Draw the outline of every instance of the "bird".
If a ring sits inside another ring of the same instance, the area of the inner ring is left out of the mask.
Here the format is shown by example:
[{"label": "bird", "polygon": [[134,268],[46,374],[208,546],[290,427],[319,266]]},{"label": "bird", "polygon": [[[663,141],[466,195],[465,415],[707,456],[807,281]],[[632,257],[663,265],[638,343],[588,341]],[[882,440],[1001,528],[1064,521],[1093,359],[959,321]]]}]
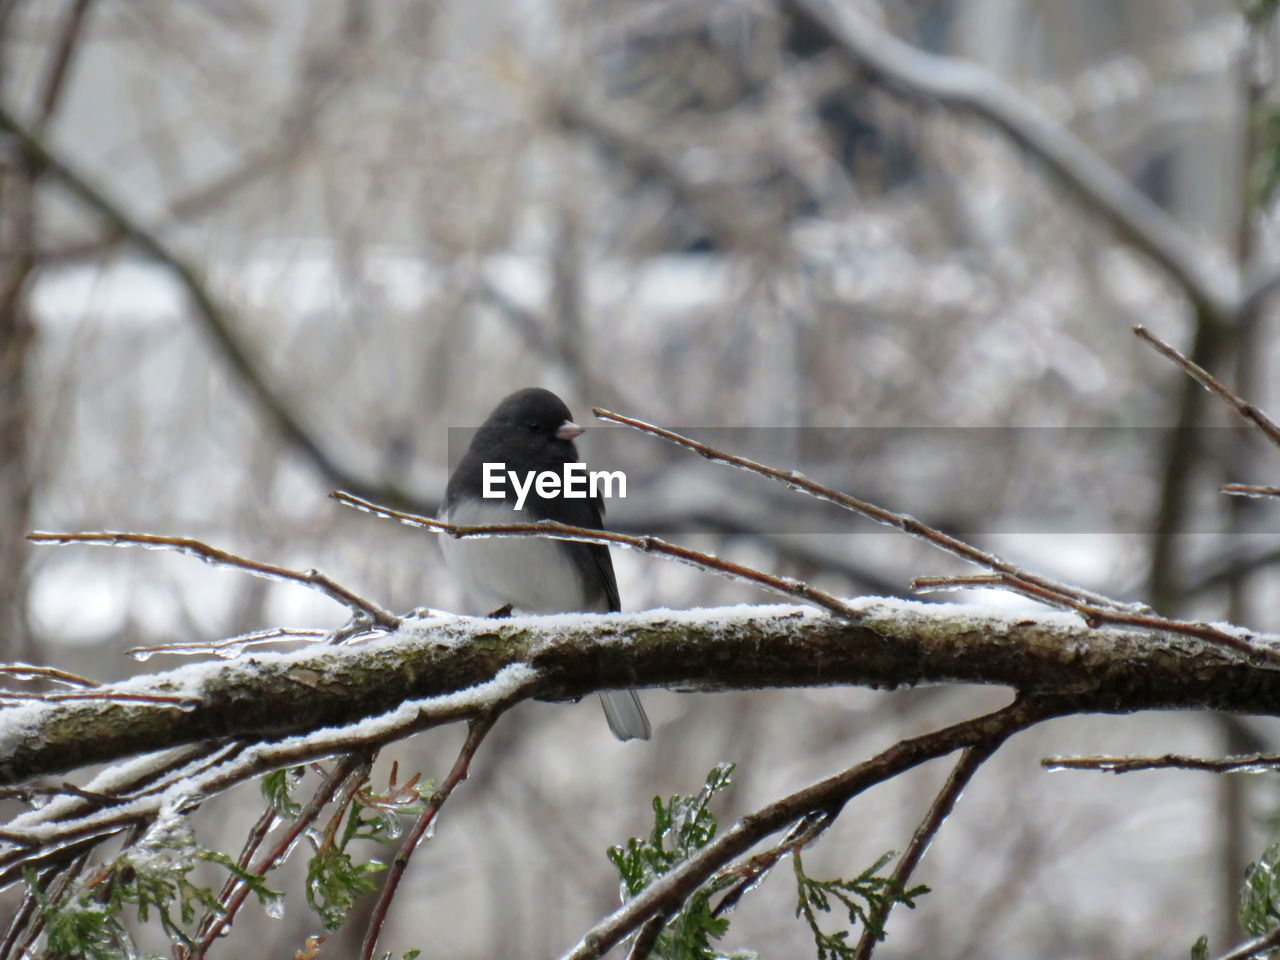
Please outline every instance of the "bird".
[{"label": "bird", "polygon": [[[454,525],[530,522],[546,519],[587,528],[603,529],[603,497],[540,496],[536,487],[522,479],[547,470],[563,476],[565,464],[582,464],[573,441],[583,433],[564,401],[550,390],[532,386],[512,393],[501,401],[475,433],[468,448],[448,480],[439,519]],[[608,545],[535,537],[494,537],[461,539],[445,536],[441,540],[445,561],[464,594],[465,612],[480,615],[504,613],[539,614],[578,612],[615,612],[621,609],[619,593]],[[610,730],[620,740],[649,739],[652,728],[638,696],[634,690],[612,690],[599,694]],[[494,476],[514,482],[493,483]],[[485,497],[487,479],[490,493],[503,495]]]}]

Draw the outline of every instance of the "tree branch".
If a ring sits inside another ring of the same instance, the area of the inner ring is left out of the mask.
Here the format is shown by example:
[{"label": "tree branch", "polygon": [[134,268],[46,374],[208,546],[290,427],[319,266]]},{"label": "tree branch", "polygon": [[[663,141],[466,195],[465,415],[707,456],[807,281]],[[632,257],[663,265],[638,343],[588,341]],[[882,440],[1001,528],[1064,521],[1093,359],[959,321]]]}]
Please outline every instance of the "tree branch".
[{"label": "tree branch", "polygon": [[1174,769],[1203,771],[1217,773],[1248,773],[1271,772],[1280,767],[1280,755],[1255,753],[1250,755],[1221,758],[1204,758],[1173,754],[1167,754],[1156,757],[1128,756],[1100,756],[1046,757],[1040,762],[1043,768],[1050,771],[1071,770],[1089,770],[1119,774],[1123,773],[1161,769]]},{"label": "tree branch", "polygon": [[840,808],[856,795],[926,761],[962,749],[1001,740],[1058,712],[1058,708],[1045,701],[1020,699],[1001,710],[913,738],[903,740],[873,758],[790,795],[742,819],[680,867],[662,876],[585,934],[578,944],[562,956],[562,960],[596,960],[652,917],[675,909],[718,869],[765,838],[814,811]]},{"label": "tree branch", "polygon": [[497,714],[486,714],[471,721],[466,739],[446,779],[430,798],[426,807],[404,840],[391,865],[365,936],[360,956],[361,960],[371,960],[386,916],[412,854],[434,822],[440,809],[458,785],[467,777],[472,759],[497,718]]},{"label": "tree branch", "polygon": [[1197,383],[1232,407],[1240,417],[1256,426],[1273,444],[1280,445],[1280,427],[1263,410],[1245,400],[1202,367],[1142,325],[1134,325],[1133,330],[1134,334],[1150,345],[1158,352],[1179,366]]},{"label": "tree branch", "polygon": [[[859,618],[853,623],[809,609],[785,606],[490,619],[407,620],[400,630],[355,645],[313,647],[287,654],[256,653],[229,663],[195,664],[98,688],[103,694],[157,692],[190,699],[198,705],[183,710],[136,703],[70,701],[24,704],[0,712],[0,784],[13,784],[32,777],[182,744],[227,736],[257,743],[345,725],[385,714],[410,699],[428,704],[493,680],[504,668],[526,665],[519,686],[498,693],[518,699],[575,699],[600,690],[647,686],[715,690],[850,684],[882,688],[945,682],[996,684],[1068,698],[1072,710],[1107,712],[1193,708],[1278,715],[1280,671],[1253,667],[1193,638],[1150,632],[1087,628],[1070,617],[980,614],[967,607],[869,599],[849,602]],[[395,737],[460,718],[457,713],[419,709]],[[330,753],[353,748],[338,736],[315,748]]]},{"label": "tree branch", "polygon": [[[907,514],[896,512],[821,484],[797,472],[779,469],[721,450],[644,421],[596,408],[592,411],[598,418],[622,424],[688,450],[710,461],[751,472],[914,536],[956,557],[994,571],[991,577],[916,578],[912,585],[915,590],[980,583],[986,586],[1006,588],[1027,597],[1076,612],[1091,626],[1109,624],[1183,633],[1235,652],[1255,665],[1280,667],[1280,648],[1256,644],[1248,633],[1203,622],[1175,619],[1154,615],[1146,605],[1123,603],[1081,588],[1038,575],[920,521]],[[617,537],[611,534],[588,535],[579,539],[610,540]],[[425,525],[444,528],[438,521],[426,521]],[[490,533],[502,532],[502,527],[490,526]],[[795,596],[804,596],[796,590],[785,590]]]},{"label": "tree branch", "polygon": [[298,571],[244,557],[213,547],[193,538],[122,532],[55,533],[38,531],[26,534],[29,541],[45,545],[87,544],[119,547],[138,546],[148,549],[165,549],[195,557],[207,563],[241,569],[268,580],[296,583],[313,588],[350,609],[353,614],[363,614],[380,627],[393,630],[401,623],[400,619],[373,602],[356,594],[318,570]]},{"label": "tree branch", "polygon": [[895,902],[895,896],[907,889],[907,883],[931,842],[954,807],[964,789],[981,766],[1014,730],[1001,729],[998,736],[966,748],[922,821],[917,828],[908,846],[895,866],[882,908],[875,910],[865,925],[854,953],[853,960],[868,960],[878,940],[882,937],[885,924]]}]

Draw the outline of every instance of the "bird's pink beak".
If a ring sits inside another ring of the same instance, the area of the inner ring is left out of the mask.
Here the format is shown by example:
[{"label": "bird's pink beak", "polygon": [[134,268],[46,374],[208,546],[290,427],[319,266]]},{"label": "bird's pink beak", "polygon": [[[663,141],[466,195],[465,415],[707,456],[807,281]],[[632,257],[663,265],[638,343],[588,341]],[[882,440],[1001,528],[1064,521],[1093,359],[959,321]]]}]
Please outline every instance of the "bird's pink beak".
[{"label": "bird's pink beak", "polygon": [[584,433],[584,429],[571,420],[567,420],[560,425],[555,434],[556,438],[563,441],[571,441]]}]

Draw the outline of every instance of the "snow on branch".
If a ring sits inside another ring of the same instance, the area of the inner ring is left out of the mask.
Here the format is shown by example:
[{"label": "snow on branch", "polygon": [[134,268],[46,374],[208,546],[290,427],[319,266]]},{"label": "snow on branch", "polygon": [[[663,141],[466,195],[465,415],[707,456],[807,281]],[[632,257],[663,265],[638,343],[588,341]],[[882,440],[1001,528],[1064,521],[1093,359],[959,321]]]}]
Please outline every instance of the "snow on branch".
[{"label": "snow on branch", "polygon": [[[742,606],[703,610],[482,619],[458,618],[407,619],[399,630],[341,646],[315,645],[290,653],[256,653],[231,661],[190,665],[95,688],[104,700],[27,703],[0,711],[0,785],[195,742],[230,737],[251,743],[277,741],[319,730],[325,735],[299,745],[284,762],[295,763],[360,746],[380,744],[441,723],[470,718],[523,699],[567,700],[622,686],[712,690],[848,685],[882,688],[941,682],[996,684],[1062,700],[1063,710],[1119,712],[1147,709],[1205,708],[1275,715],[1280,698],[1280,671],[1253,667],[1215,647],[1184,635],[1088,627],[1072,615],[1050,613],[1034,618],[949,605],[863,598],[849,602],[856,622],[795,606]],[[394,713],[408,702],[414,709],[384,729],[347,739],[340,728]],[[182,698],[181,707],[126,700],[140,694]],[[515,667],[520,682],[481,690]]]}]

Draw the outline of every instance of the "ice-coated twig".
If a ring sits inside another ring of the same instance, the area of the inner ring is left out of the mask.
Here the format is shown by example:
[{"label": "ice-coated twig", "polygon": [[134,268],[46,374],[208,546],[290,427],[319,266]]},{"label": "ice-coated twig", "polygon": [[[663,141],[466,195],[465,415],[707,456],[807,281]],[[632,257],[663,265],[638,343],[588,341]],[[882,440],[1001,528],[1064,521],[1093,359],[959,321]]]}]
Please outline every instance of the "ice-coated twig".
[{"label": "ice-coated twig", "polygon": [[[814,842],[835,822],[835,814],[825,811],[810,814],[798,822],[781,841],[768,850],[727,866],[716,873],[715,879],[735,877],[735,882],[723,895],[713,909],[713,915],[718,917],[735,908],[746,892],[755,887],[780,860]],[[637,941],[644,933],[643,929]]]},{"label": "ice-coated twig", "polygon": [[1239,483],[1225,483],[1218,488],[1220,492],[1230,495],[1257,498],[1271,498],[1280,497],[1280,487],[1255,485]]},{"label": "ice-coated twig", "polygon": [[927,813],[915,831],[909,845],[898,860],[878,908],[874,909],[866,922],[853,956],[853,960],[868,960],[878,940],[877,932],[881,934],[898,895],[905,891],[909,880],[931,842],[953,809],[961,794],[981,766],[1004,741],[1000,738],[974,745],[965,749]]},{"label": "ice-coated twig", "polygon": [[166,785],[166,789],[143,793],[109,809],[84,812],[56,819],[52,803],[14,819],[11,829],[0,840],[11,845],[8,850],[0,843],[0,887],[19,876],[24,865],[47,851],[87,839],[101,839],[138,824],[147,824],[178,790],[185,796],[212,796],[269,771],[330,756],[375,748],[427,727],[469,719],[506,709],[525,695],[526,688],[538,679],[539,673],[523,663],[504,668],[492,680],[459,692],[419,701],[407,701],[382,716],[370,717],[345,727],[327,728],[274,743],[234,744],[235,755]]},{"label": "ice-coated twig", "polygon": [[405,838],[391,865],[368,926],[360,955],[361,960],[372,960],[378,939],[391,904],[413,852],[434,823],[437,814],[459,783],[466,779],[474,755],[499,716],[496,712],[479,716],[470,722],[466,738],[450,771],[445,780],[429,799],[425,808]]},{"label": "ice-coated twig", "polygon": [[0,665],[0,675],[7,675],[19,680],[45,680],[70,686],[92,688],[100,685],[95,681],[57,668],[20,663]]},{"label": "ice-coated twig", "polygon": [[299,571],[247,558],[213,547],[193,538],[109,531],[66,533],[44,532],[27,533],[27,539],[37,544],[84,544],[169,550],[191,556],[210,564],[240,569],[268,580],[297,583],[311,587],[352,610],[365,614],[378,626],[392,631],[400,625],[401,619],[373,602],[361,597],[316,569]]},{"label": "ice-coated twig", "polygon": [[125,653],[137,660],[144,661],[157,654],[180,655],[199,655],[212,654],[222,657],[237,656],[245,647],[296,640],[318,640],[329,636],[330,631],[302,628],[274,628],[269,630],[255,631],[216,641],[163,644],[128,648]]},{"label": "ice-coated twig", "polygon": [[1197,363],[1142,325],[1134,325],[1133,333],[1184,370],[1191,378],[1232,407],[1241,417],[1255,426],[1274,444],[1280,445],[1280,427],[1261,409],[1241,397]]},{"label": "ice-coated twig", "polygon": [[784,471],[719,449],[641,420],[595,407],[592,412],[600,419],[627,426],[695,453],[707,460],[759,475],[917,537],[959,558],[994,572],[987,576],[916,578],[911,587],[920,590],[969,586],[1003,587],[1039,601],[1077,612],[1091,627],[1107,623],[1184,634],[1230,650],[1257,666],[1280,666],[1280,649],[1254,644],[1250,636],[1199,622],[1177,620],[1153,615],[1145,605],[1123,603],[1100,594],[1034,574],[903,513],[899,513],[842,492],[793,471]]},{"label": "ice-coated twig", "polygon": [[756,474],[919,538],[965,561],[1036,584],[1053,593],[1084,599],[1094,604],[1132,610],[1145,609],[1139,605],[1129,604],[1074,586],[1029,573],[995,555],[932,527],[907,514],[896,512],[837,490],[794,471],[782,470],[719,449],[650,423],[595,407],[592,414],[603,420],[627,426],[695,453],[707,460]]},{"label": "ice-coated twig", "polygon": [[1225,954],[1219,955],[1218,960],[1253,960],[1271,955],[1273,950],[1280,945],[1280,927],[1276,930],[1244,943]]},{"label": "ice-coated twig", "polygon": [[[361,781],[367,774],[373,758],[369,751],[358,751],[342,757],[308,802],[267,852],[257,860],[249,870],[261,877],[281,863],[296,840],[318,817],[324,808],[343,785]],[[232,877],[227,884],[220,899],[223,911],[206,915],[199,930],[198,941],[184,960],[200,960],[223,933],[228,929],[250,892],[249,885]]]},{"label": "ice-coated twig", "polygon": [[188,696],[156,694],[141,694],[91,690],[82,692],[54,693],[23,693],[0,691],[0,705],[6,702],[52,702],[101,700],[113,702],[150,704],[179,709],[189,709],[198,705],[200,701],[196,698]]},{"label": "ice-coated twig", "polygon": [[856,795],[926,761],[968,747],[1000,741],[1055,714],[1054,705],[1022,697],[1003,709],[902,741],[874,757],[787,796],[739,820],[691,858],[658,879],[589,930],[575,946],[563,954],[561,960],[596,960],[655,916],[671,913],[715,872],[765,838],[815,811],[836,810]]},{"label": "ice-coated twig", "polygon": [[1255,425],[1273,444],[1280,445],[1280,427],[1264,411],[1242,398],[1202,367],[1142,325],[1134,325],[1133,333],[1180,367],[1191,377],[1212,393],[1228,404],[1244,419]]},{"label": "ice-coated twig", "polygon": [[1123,773],[1161,769],[1178,769],[1203,771],[1217,773],[1256,773],[1274,771],[1280,767],[1280,755],[1258,753],[1224,758],[1204,758],[1173,754],[1157,756],[1055,756],[1042,759],[1041,766],[1050,771],[1087,770],[1114,773]]},{"label": "ice-coated twig", "polygon": [[777,576],[651,536],[637,536],[610,531],[578,527],[549,520],[523,523],[473,525],[457,525],[382,506],[345,491],[334,491],[329,495],[340,503],[371,514],[457,538],[509,537],[530,536],[623,546],[650,554],[664,556],[706,571],[749,582],[782,595],[806,601],[847,620],[858,620],[861,615],[846,603],[802,581]]}]

